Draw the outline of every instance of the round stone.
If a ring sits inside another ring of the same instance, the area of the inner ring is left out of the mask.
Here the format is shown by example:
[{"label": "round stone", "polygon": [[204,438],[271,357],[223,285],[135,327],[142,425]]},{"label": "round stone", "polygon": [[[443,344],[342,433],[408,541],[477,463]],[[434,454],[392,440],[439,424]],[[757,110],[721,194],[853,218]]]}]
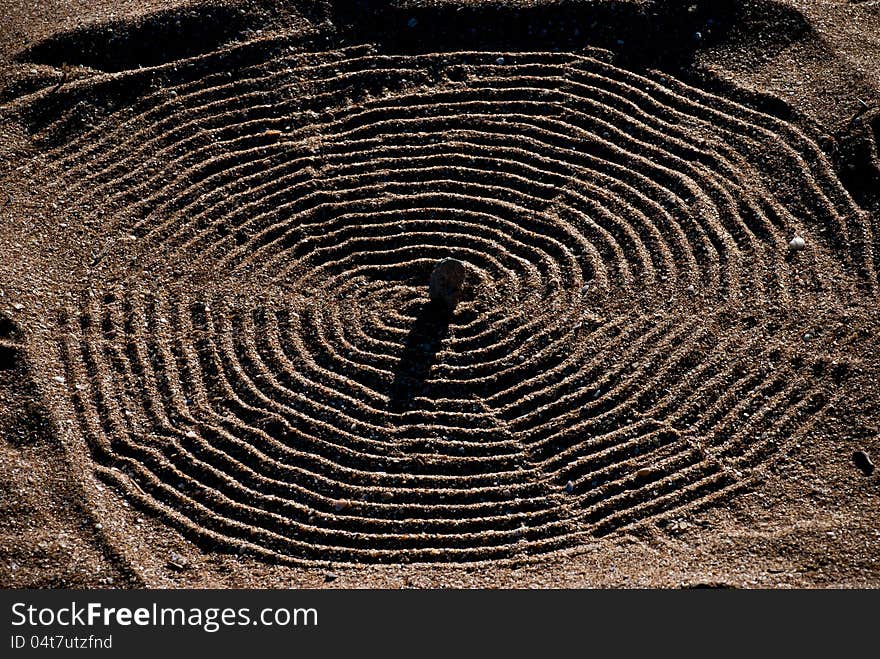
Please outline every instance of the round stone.
[{"label": "round stone", "polygon": [[438,262],[431,275],[429,287],[429,294],[432,301],[441,303],[450,309],[454,309],[460,299],[465,278],[466,270],[464,263],[456,259],[447,258]]}]

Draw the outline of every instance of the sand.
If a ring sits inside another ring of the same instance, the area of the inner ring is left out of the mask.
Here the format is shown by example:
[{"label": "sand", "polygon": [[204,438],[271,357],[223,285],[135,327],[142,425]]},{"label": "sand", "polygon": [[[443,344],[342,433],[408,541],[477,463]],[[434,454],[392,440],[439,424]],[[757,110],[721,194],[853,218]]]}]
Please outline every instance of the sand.
[{"label": "sand", "polygon": [[[856,452],[879,457],[878,269],[880,265],[880,5],[874,2],[399,2],[377,9],[367,2],[13,2],[0,32],[0,497],[0,586],[22,587],[877,587],[880,478]],[[466,265],[455,308],[430,302],[429,279],[438,263],[451,257]]]}]

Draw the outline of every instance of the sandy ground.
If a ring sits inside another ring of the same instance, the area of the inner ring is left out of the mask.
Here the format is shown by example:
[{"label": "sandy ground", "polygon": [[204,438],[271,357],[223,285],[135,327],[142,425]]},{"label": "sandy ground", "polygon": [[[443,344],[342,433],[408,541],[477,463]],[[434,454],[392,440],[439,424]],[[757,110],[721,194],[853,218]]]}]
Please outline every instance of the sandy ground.
[{"label": "sandy ground", "polygon": [[[0,24],[0,586],[12,587],[877,587],[880,477],[864,460],[880,457],[878,269],[880,265],[880,3],[871,1],[502,3],[412,1],[374,10],[369,2],[9,1]],[[451,313],[429,305],[427,281],[437,260],[451,256],[468,263],[463,299]]]}]

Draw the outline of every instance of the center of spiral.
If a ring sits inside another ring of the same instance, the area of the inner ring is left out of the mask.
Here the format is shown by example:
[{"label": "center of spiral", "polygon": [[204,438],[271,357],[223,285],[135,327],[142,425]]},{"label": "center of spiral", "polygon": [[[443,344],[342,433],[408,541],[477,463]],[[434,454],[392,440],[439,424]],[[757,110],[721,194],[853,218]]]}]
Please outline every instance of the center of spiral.
[{"label": "center of spiral", "polygon": [[430,299],[436,304],[442,305],[449,311],[454,310],[461,298],[466,272],[465,264],[461,261],[453,258],[444,258],[437,263],[430,277],[429,290]]}]

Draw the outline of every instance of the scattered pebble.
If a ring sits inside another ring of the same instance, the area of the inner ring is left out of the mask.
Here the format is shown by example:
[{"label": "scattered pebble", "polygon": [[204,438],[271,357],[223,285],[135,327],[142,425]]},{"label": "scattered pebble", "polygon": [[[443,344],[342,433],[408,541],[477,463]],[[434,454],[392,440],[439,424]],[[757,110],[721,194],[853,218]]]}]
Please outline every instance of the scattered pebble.
[{"label": "scattered pebble", "polygon": [[349,501],[345,500],[339,500],[334,503],[334,510],[338,512],[348,509],[351,505]]},{"label": "scattered pebble", "polygon": [[496,64],[499,65],[504,65],[505,61],[504,57],[498,57],[496,60]]},{"label": "scattered pebble", "polygon": [[636,478],[647,478],[653,474],[653,470],[650,468],[641,468],[635,472]]},{"label": "scattered pebble", "polygon": [[183,556],[176,552],[172,552],[167,563],[169,567],[178,571],[182,571],[186,569],[188,564],[187,560]]},{"label": "scattered pebble", "polygon": [[571,494],[574,490],[574,485],[573,481],[568,481],[565,486],[565,492]]},{"label": "scattered pebble", "polygon": [[65,384],[66,381],[64,377],[60,376],[54,376],[52,379],[60,384]]},{"label": "scattered pebble", "polygon": [[799,236],[795,236],[789,243],[789,249],[794,252],[802,251],[806,245],[805,240]]},{"label": "scattered pebble", "polygon": [[324,577],[325,582],[331,582],[335,581],[338,577],[338,575],[332,572],[327,572]]},{"label": "scattered pebble", "polygon": [[855,451],[852,457],[853,462],[858,469],[860,469],[865,476],[871,476],[875,470],[875,465],[866,451]]}]

